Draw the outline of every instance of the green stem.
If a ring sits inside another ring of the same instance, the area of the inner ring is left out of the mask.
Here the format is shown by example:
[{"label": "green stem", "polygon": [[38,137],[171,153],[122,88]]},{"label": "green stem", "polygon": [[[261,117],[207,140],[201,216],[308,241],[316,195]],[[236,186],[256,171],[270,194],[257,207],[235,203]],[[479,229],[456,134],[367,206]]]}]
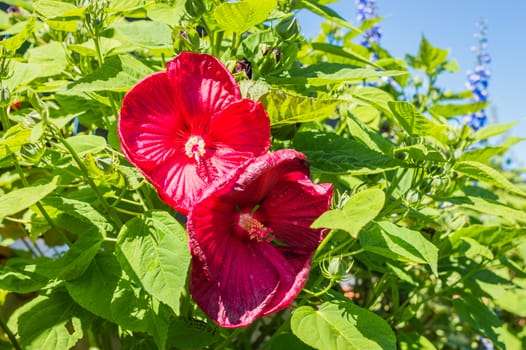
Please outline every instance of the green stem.
[{"label": "green stem", "polygon": [[[72,243],[62,231],[56,225],[50,216],[40,202],[36,202],[36,206],[42,215],[51,227],[69,247]],[[21,168],[17,158],[15,154],[12,154],[13,161],[16,169],[20,177],[22,184],[26,187],[31,187],[27,180]]]},{"label": "green stem", "polygon": [[85,179],[88,184],[92,189],[102,206],[104,210],[118,227],[122,227],[123,223],[112,207],[109,205],[92,179],[90,175],[88,170],[76,152],[68,142],[64,138],[59,131],[54,128],[55,134],[61,144],[66,148],[73,158],[77,164],[81,171]]},{"label": "green stem", "polygon": [[216,350],[219,350],[224,348],[231,343],[232,340],[239,335],[242,330],[243,332],[243,328],[238,328],[230,333],[222,343],[215,347]]},{"label": "green stem", "polygon": [[22,350],[22,348],[15,336],[12,332],[8,327],[4,320],[1,317],[0,319],[0,326],[9,339],[11,343],[16,350]]},{"label": "green stem", "polygon": [[0,110],[0,121],[2,125],[4,132],[7,131],[10,126],[10,120],[9,120],[6,108],[1,107]]}]

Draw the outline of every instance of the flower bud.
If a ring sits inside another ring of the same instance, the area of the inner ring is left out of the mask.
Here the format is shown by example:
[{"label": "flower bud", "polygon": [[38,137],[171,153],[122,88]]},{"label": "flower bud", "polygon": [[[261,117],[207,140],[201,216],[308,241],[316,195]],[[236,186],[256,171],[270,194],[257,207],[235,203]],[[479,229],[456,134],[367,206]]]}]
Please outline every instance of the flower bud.
[{"label": "flower bud", "polygon": [[198,18],[202,16],[201,15],[207,11],[207,9],[203,0],[187,0],[185,4],[185,9],[188,14],[192,17]]},{"label": "flower bud", "polygon": [[10,92],[8,88],[4,88],[0,89],[0,108],[4,108],[8,106],[10,103],[10,99],[11,97]]},{"label": "flower bud", "polygon": [[280,38],[284,41],[289,41],[295,39],[299,34],[300,30],[299,25],[295,17],[289,17],[279,22],[275,28],[275,31]]},{"label": "flower bud", "polygon": [[21,146],[19,154],[21,158],[21,162],[27,164],[35,164],[39,162],[45,151],[41,144],[35,143],[26,143]]},{"label": "flower bud", "polygon": [[249,79],[252,79],[252,64],[245,58],[242,59],[237,61],[234,69],[234,73],[239,73],[244,72]]}]

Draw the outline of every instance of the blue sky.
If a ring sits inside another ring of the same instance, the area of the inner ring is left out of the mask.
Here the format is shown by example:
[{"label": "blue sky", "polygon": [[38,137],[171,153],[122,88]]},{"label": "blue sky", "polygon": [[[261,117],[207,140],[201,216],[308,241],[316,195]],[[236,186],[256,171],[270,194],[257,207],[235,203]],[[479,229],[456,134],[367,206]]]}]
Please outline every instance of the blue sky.
[{"label": "blue sky", "polygon": [[[383,34],[381,41],[382,46],[397,57],[404,57],[405,53],[416,54],[422,33],[432,45],[450,50],[450,57],[456,58],[461,72],[449,75],[440,81],[443,86],[456,91],[465,90],[465,72],[475,66],[476,58],[470,47],[477,45],[474,35],[477,31],[475,24],[481,18],[486,19],[488,24],[488,51],[493,59],[489,66],[492,76],[489,85],[489,91],[491,104],[488,113],[493,122],[501,123],[522,120],[522,122],[512,130],[511,135],[526,137],[526,70],[524,66],[526,55],[526,27],[524,17],[526,10],[526,0],[503,0],[499,1],[489,0],[377,0],[378,14],[385,19],[379,24]],[[329,5],[350,22],[356,24],[356,8],[354,0],[342,0]],[[303,34],[314,36],[319,30],[319,25],[323,20],[314,15],[306,17],[303,13],[300,17]],[[513,148],[510,154],[519,166],[526,167],[526,141]]]}]

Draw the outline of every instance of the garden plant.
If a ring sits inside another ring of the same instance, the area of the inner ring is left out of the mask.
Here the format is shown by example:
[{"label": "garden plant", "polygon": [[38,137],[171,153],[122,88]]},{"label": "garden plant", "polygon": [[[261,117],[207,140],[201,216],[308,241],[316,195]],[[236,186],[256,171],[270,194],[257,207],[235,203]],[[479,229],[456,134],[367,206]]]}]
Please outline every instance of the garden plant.
[{"label": "garden plant", "polygon": [[[481,22],[476,68],[468,74],[468,89],[455,92],[439,84],[442,75],[461,74],[455,59],[422,36],[418,51],[394,58],[381,44],[381,23],[372,0],[349,2],[349,13],[358,10],[358,24],[352,24],[330,7],[331,0],[90,0],[12,0],[0,16],[0,349],[359,349],[526,349],[526,186],[521,172],[505,166],[505,153],[522,139],[503,136],[517,124],[487,123],[489,59],[485,44],[486,24]],[[302,14],[311,12],[324,20],[315,39],[301,35]]]}]

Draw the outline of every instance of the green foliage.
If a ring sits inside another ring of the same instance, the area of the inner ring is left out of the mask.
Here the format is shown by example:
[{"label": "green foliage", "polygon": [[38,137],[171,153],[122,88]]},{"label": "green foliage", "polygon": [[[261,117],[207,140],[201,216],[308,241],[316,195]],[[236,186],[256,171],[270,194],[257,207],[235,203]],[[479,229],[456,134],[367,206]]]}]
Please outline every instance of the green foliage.
[{"label": "green foliage", "polygon": [[[519,170],[504,170],[506,152],[522,139],[511,136],[499,144],[495,137],[509,132],[517,123],[489,125],[475,132],[465,125],[456,126],[451,121],[488,107],[487,103],[473,103],[471,91],[453,92],[439,85],[440,77],[460,70],[446,49],[435,47],[423,36],[417,53],[397,58],[376,43],[369,49],[358,44],[358,36],[381,20],[365,21],[358,29],[330,7],[331,0],[147,1],[7,1],[24,9],[19,14],[0,13],[0,59],[0,348],[49,349],[93,348],[108,349],[416,349],[474,349],[482,336],[499,349],[526,349],[526,333],[523,326],[526,315],[526,186]],[[272,125],[272,149],[293,148],[306,154],[314,181],[332,183],[335,189],[334,206],[311,224],[323,230],[325,238],[313,256],[308,282],[289,309],[263,317],[248,327],[234,330],[219,327],[206,317],[191,298],[189,287],[191,258],[184,219],[161,201],[151,184],[122,156],[116,126],[123,95],[148,74],[164,70],[167,62],[183,50],[216,55],[232,72],[241,60],[249,61],[253,73],[235,71],[243,96],[263,103]],[[326,19],[316,39],[303,38],[300,30],[304,11]]]}]

